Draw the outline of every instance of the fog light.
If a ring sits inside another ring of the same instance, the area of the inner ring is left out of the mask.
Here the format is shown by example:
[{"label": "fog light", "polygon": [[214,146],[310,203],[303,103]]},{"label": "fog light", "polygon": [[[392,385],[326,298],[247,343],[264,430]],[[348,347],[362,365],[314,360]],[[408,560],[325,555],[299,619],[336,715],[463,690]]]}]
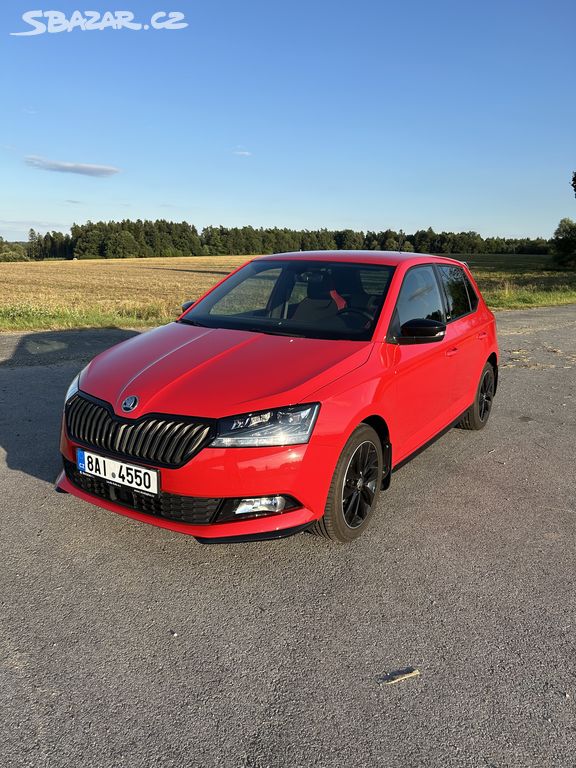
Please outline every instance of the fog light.
[{"label": "fog light", "polygon": [[286,500],[284,496],[269,496],[265,497],[249,498],[241,499],[233,513],[236,515],[272,514],[282,512],[286,506]]}]

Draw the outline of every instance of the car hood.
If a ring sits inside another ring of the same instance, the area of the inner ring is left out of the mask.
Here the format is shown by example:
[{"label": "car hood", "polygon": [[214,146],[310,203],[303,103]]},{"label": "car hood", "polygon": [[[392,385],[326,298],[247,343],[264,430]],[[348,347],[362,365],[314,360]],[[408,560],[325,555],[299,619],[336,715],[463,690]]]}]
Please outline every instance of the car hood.
[{"label": "car hood", "polygon": [[167,413],[216,418],[249,411],[293,404],[304,401],[313,392],[363,364],[368,360],[372,346],[371,342],[298,338],[235,330],[202,328],[181,323],[171,323],[127,340],[97,356],[85,369],[80,379],[80,390],[111,403],[117,414],[122,414],[121,405],[126,396],[138,396],[138,405],[129,416],[136,418],[145,413]]}]

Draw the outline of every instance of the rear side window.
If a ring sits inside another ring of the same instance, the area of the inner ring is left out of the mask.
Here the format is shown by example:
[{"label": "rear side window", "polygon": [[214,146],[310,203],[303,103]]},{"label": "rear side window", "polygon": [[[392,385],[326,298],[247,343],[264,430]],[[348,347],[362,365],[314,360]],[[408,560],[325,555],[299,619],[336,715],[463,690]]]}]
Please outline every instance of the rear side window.
[{"label": "rear side window", "polygon": [[477,309],[479,301],[478,296],[468,276],[464,272],[464,278],[466,285],[471,306],[471,311],[473,312]]},{"label": "rear side window", "polygon": [[455,320],[469,313],[477,306],[478,300],[474,292],[472,291],[475,301],[474,307],[472,306],[467,285],[468,281],[462,268],[450,265],[439,265],[438,270],[440,274],[446,297],[447,307],[447,321]]},{"label": "rear side window", "polygon": [[434,270],[432,266],[423,266],[410,269],[405,276],[399,295],[396,308],[396,320],[400,327],[408,321],[416,319],[426,319],[444,321],[444,314],[441,296]]}]

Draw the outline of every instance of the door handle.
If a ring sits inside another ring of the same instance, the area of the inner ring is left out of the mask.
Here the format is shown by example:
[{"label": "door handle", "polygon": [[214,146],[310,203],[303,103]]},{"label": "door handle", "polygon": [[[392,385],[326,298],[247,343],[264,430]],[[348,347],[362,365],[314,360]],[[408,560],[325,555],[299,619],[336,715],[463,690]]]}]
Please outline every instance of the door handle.
[{"label": "door handle", "polygon": [[454,347],[450,349],[445,353],[447,357],[449,357],[453,356],[458,353],[459,349],[456,347]]},{"label": "door handle", "polygon": [[480,332],[477,334],[477,338],[480,340],[486,339],[488,335],[487,332]]}]

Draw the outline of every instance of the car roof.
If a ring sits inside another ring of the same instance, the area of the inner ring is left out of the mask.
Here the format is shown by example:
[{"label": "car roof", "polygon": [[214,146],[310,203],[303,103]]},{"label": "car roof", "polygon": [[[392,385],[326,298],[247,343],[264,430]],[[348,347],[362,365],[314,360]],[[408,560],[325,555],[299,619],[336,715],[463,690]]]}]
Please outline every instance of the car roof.
[{"label": "car roof", "polygon": [[259,256],[255,260],[299,260],[322,261],[333,261],[355,263],[384,264],[382,265],[397,266],[403,264],[409,266],[433,262],[444,263],[456,263],[460,265],[465,263],[449,257],[407,252],[364,250],[324,250],[322,251],[298,251]]}]

